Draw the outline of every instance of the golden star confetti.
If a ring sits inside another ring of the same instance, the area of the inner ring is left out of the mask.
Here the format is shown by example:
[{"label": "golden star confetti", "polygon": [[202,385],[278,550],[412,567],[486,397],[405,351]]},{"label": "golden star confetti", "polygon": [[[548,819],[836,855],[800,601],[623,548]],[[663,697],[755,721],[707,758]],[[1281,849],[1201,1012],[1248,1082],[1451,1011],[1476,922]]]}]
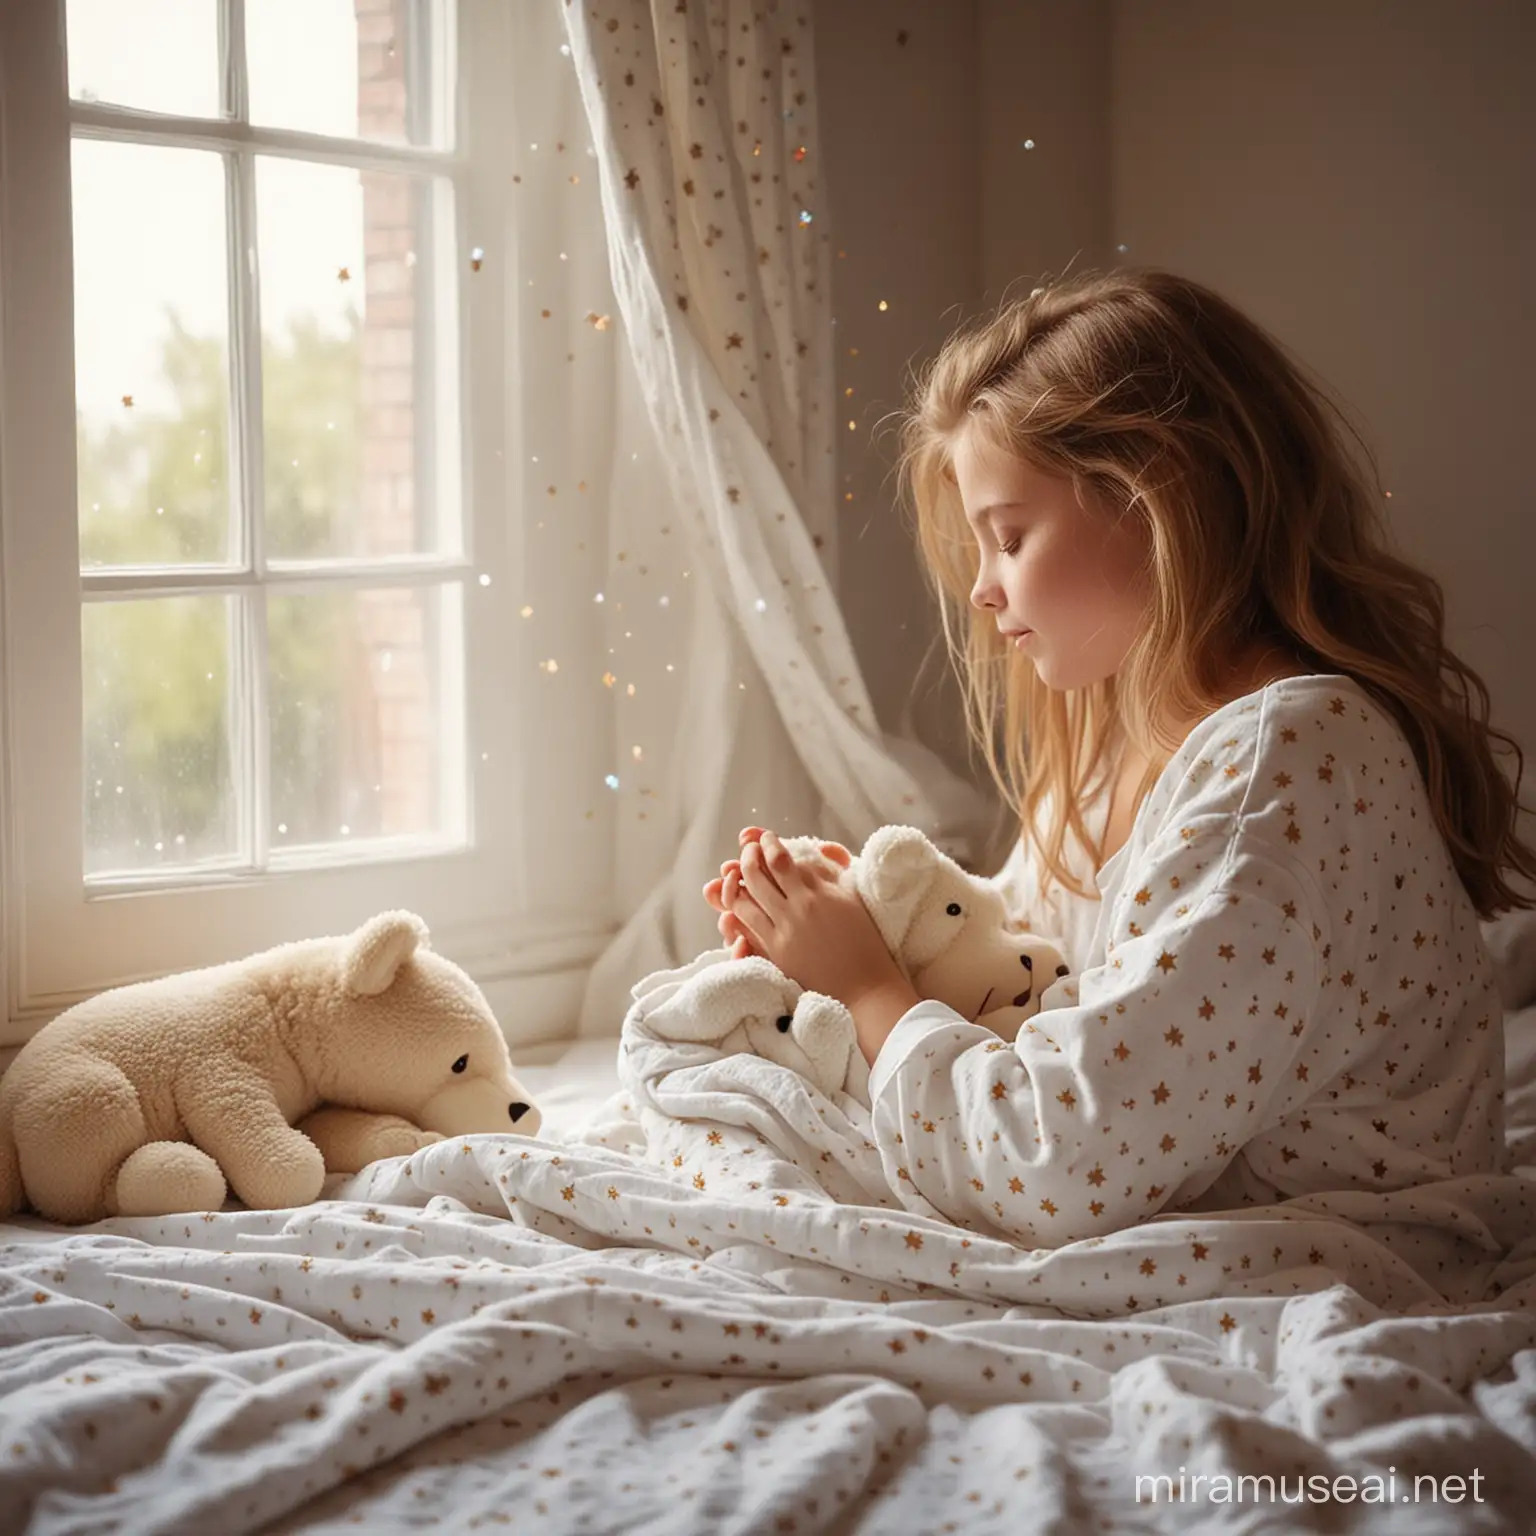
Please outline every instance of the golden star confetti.
[{"label": "golden star confetti", "polygon": [[121,397],[121,404],[126,408],[133,408],[134,404],[134,396],[131,394],[126,394]]},{"label": "golden star confetti", "polygon": [[483,263],[484,255],[483,248],[476,246],[471,250],[471,270],[476,272],[480,271]]},{"label": "golden star confetti", "polygon": [[351,276],[349,267],[345,266],[340,266],[337,271],[337,281],[344,283],[350,281]]},{"label": "golden star confetti", "polygon": [[793,158],[797,163],[801,163],[806,159],[808,151],[806,146],[800,144],[793,152]]},{"label": "golden star confetti", "polygon": [[604,314],[600,314],[594,311],[589,311],[585,318],[587,322],[597,331],[605,331],[611,326],[611,316]]}]

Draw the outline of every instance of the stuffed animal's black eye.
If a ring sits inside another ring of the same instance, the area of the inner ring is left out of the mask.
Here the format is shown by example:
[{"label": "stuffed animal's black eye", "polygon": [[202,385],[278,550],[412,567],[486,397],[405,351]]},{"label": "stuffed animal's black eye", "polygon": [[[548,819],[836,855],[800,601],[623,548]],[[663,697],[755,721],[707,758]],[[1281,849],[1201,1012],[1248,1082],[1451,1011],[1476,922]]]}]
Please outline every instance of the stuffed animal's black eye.
[{"label": "stuffed animal's black eye", "polygon": [[1056,973],[1058,977],[1066,977],[1069,973],[1069,966],[1062,964],[1057,967]]},{"label": "stuffed animal's black eye", "polygon": [[787,1033],[791,1029],[793,1021],[793,1015],[788,1015],[779,1016],[776,1021],[776,1027],[782,1033]]},{"label": "stuffed animal's black eye", "polygon": [[467,1069],[468,1058],[467,1054],[457,1059],[452,1066],[452,1071],[456,1073],[462,1073]]},{"label": "stuffed animal's black eye", "polygon": [[1025,969],[1032,971],[1033,967],[1032,956],[1025,954],[1020,957]]},{"label": "stuffed animal's black eye", "polygon": [[961,915],[962,908],[958,902],[950,902],[946,909],[947,914],[952,916]]}]

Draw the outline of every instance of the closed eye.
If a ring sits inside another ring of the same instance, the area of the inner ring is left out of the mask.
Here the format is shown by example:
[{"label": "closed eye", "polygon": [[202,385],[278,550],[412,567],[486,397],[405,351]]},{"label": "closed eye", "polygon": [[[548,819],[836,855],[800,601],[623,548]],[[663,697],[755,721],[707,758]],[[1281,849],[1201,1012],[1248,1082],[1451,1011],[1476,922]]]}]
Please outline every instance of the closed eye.
[{"label": "closed eye", "polygon": [[1022,538],[1016,538],[1007,545],[1000,547],[998,552],[1002,555],[1006,556],[1010,556],[1017,551],[1022,541]]}]

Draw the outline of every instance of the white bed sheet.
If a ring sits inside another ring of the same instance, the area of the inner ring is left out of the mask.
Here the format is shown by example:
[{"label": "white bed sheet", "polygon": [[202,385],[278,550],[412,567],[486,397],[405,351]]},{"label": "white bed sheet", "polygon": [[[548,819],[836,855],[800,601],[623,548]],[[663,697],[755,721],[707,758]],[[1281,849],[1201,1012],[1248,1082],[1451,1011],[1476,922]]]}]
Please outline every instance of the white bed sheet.
[{"label": "white bed sheet", "polygon": [[534,1097],[544,1115],[544,1131],[555,1139],[565,1139],[619,1090],[616,1037],[555,1042],[517,1054],[516,1074]]},{"label": "white bed sheet", "polygon": [[[874,1300],[786,1293],[773,1276],[717,1267],[665,1246],[597,1248],[489,1215],[469,1156],[451,1193],[399,1204],[328,1199],[300,1211],[108,1222],[74,1233],[27,1220],[0,1227],[0,1529],[47,1533],[521,1529],[545,1532],[896,1531],[1182,1531],[1223,1515],[1248,1530],[1526,1531],[1536,1505],[1536,1280],[1511,1286],[1496,1303],[1397,1317],[1341,1284],[1283,1297],[1246,1294],[1235,1274],[1227,1298],[1163,1306],[1112,1322],[1068,1318],[1045,1308],[953,1298]],[[541,1140],[566,1142],[620,1093],[614,1040],[521,1053],[518,1069],[547,1112]],[[1510,1017],[1511,1141],[1536,1148],[1536,1007]]]}]

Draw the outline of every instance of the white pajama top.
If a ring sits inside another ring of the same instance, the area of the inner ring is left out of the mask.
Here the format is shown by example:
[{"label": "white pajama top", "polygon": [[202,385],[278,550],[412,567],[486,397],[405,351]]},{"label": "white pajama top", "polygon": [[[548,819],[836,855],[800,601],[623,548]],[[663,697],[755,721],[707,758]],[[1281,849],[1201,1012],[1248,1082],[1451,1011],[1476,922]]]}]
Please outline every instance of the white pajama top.
[{"label": "white pajama top", "polygon": [[[1011,1044],[935,1000],[920,1001],[901,1018],[876,1055],[870,1085],[874,1132],[891,1185],[908,1207],[1031,1246],[1048,1247],[1132,1225],[1162,1212],[1223,1209],[1341,1188],[1388,1190],[1471,1173],[1504,1171],[1502,1016],[1494,969],[1472,904],[1433,819],[1425,785],[1397,721],[1347,675],[1318,674],[1278,680],[1219,709],[1193,729],[1142,805],[1127,843],[1098,874],[1100,904],[1053,891],[1097,916],[1077,973],[1053,985]],[[1030,888],[1015,856],[996,879],[1006,895]],[[1049,937],[1053,921],[1027,908],[1019,914]]]}]

